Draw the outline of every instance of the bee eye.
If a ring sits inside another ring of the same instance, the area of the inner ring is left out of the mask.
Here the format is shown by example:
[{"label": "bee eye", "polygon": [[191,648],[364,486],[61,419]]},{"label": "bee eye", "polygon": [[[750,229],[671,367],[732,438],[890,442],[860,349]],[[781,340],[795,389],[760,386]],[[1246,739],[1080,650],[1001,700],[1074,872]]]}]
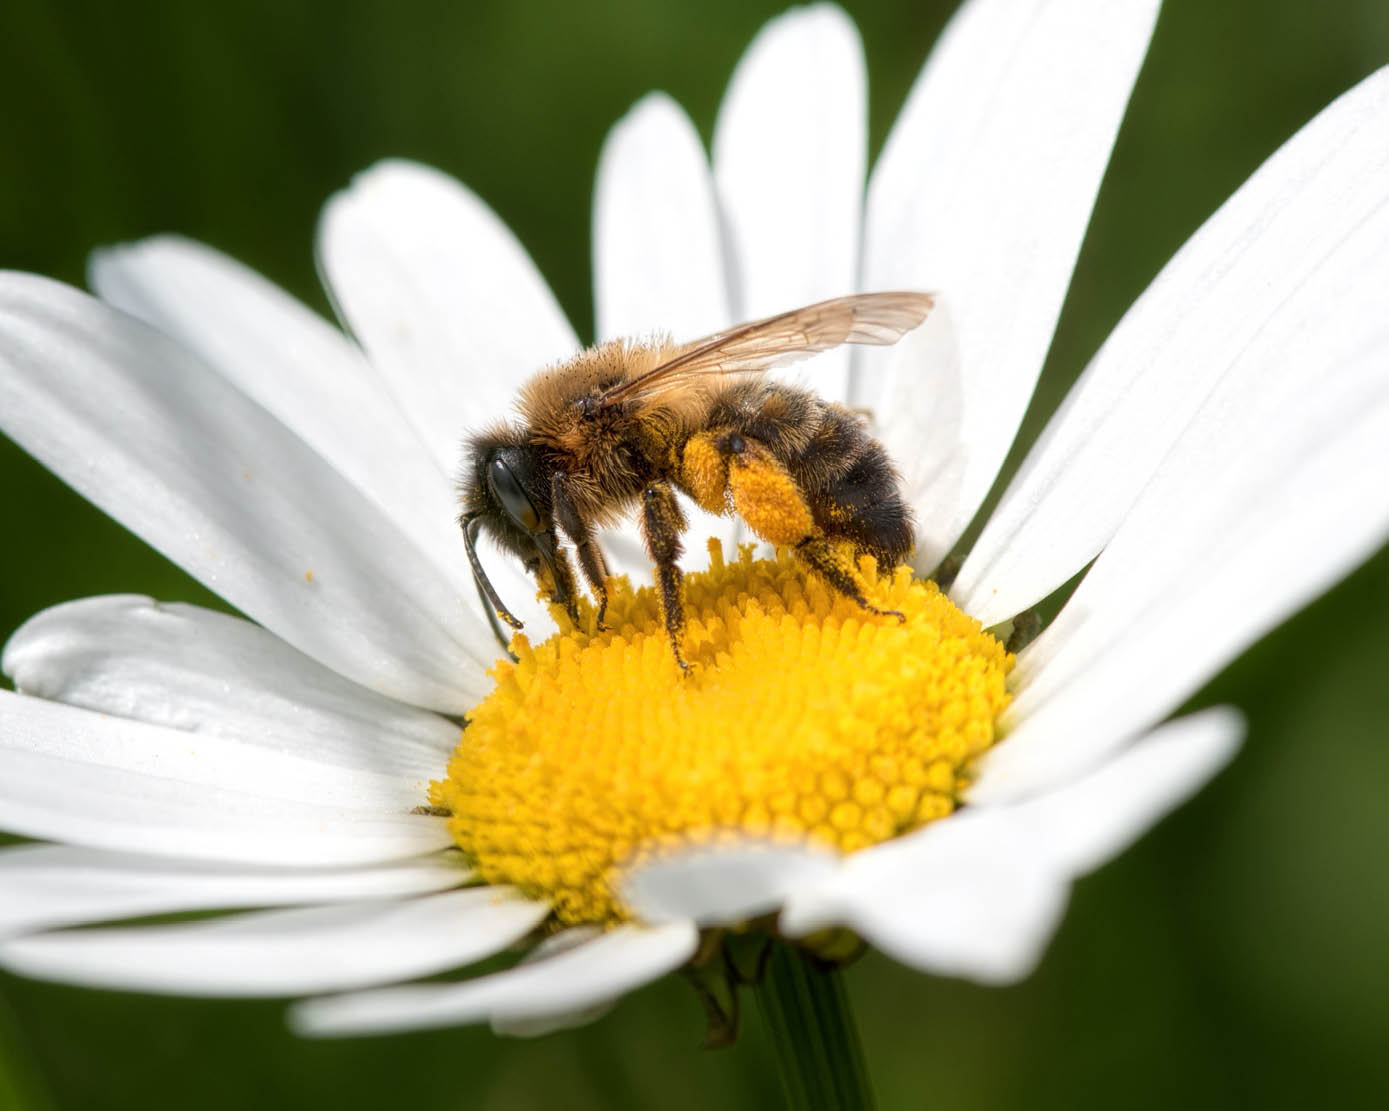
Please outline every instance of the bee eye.
[{"label": "bee eye", "polygon": [[506,512],[516,523],[529,532],[540,531],[539,516],[511,469],[502,458],[497,457],[492,460],[488,469],[488,479],[494,493],[501,502]]}]

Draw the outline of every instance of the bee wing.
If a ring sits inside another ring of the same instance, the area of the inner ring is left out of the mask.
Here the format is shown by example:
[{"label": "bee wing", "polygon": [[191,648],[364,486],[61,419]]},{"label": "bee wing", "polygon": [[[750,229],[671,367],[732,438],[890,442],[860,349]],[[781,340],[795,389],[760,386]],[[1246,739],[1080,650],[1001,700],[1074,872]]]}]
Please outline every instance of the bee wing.
[{"label": "bee wing", "polygon": [[845,343],[890,345],[921,324],[934,304],[933,295],[915,292],[886,292],[853,295],[829,300],[748,323],[696,342],[664,364],[604,392],[598,400],[602,406],[635,399],[648,399],[661,392],[681,387],[702,376],[759,372],[793,363]]}]

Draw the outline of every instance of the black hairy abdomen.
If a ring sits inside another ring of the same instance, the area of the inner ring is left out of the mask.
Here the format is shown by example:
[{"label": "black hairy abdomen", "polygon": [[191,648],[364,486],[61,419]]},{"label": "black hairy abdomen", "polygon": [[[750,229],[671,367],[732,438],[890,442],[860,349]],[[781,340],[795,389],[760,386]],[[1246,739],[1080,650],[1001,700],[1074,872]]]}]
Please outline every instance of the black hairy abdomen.
[{"label": "black hairy abdomen", "polygon": [[829,405],[817,399],[819,426],[802,452],[785,463],[806,493],[815,522],[827,536],[850,540],[856,548],[874,555],[881,564],[896,565],[910,553],[914,542],[910,513],[901,495],[899,476],[884,448],[866,432],[860,417],[838,406]]}]

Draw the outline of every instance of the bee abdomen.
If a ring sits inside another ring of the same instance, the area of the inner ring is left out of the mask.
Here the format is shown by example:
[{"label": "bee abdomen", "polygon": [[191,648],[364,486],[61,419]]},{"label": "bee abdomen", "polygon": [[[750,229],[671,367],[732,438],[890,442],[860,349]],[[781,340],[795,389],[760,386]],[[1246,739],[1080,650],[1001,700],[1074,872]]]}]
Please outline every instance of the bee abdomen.
[{"label": "bee abdomen", "polygon": [[778,383],[760,380],[733,385],[711,406],[704,434],[690,441],[697,450],[685,457],[685,488],[707,509],[718,511],[729,475],[718,443],[733,433],[762,445],[788,471],[811,513],[814,526],[829,538],[849,540],[859,552],[870,553],[883,564],[895,564],[905,559],[915,545],[910,512],[901,495],[899,476],[884,448],[870,435],[863,417],[842,405],[827,402],[809,391]]},{"label": "bee abdomen", "polygon": [[869,434],[862,418],[843,407],[816,400],[820,410],[818,426],[799,456],[786,462],[805,491],[817,526],[828,536],[850,540],[857,549],[873,554],[880,562],[896,564],[909,555],[914,543],[910,512],[901,495],[899,476],[884,448]]},{"label": "bee abdomen", "polygon": [[820,413],[826,407],[822,401],[807,391],[763,380],[738,383],[725,391],[713,404],[707,418],[706,427],[736,429],[741,435],[764,445],[777,459],[788,463],[805,452],[821,422]]}]

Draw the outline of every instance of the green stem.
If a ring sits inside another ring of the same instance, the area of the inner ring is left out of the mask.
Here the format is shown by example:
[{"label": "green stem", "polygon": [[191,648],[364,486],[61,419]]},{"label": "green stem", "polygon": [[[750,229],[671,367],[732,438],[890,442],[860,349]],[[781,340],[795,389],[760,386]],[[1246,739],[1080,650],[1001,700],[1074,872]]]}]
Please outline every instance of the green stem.
[{"label": "green stem", "polygon": [[755,990],[759,1008],[776,1051],[788,1111],[872,1111],[874,1101],[841,972],[783,943],[773,945],[763,981]]}]

